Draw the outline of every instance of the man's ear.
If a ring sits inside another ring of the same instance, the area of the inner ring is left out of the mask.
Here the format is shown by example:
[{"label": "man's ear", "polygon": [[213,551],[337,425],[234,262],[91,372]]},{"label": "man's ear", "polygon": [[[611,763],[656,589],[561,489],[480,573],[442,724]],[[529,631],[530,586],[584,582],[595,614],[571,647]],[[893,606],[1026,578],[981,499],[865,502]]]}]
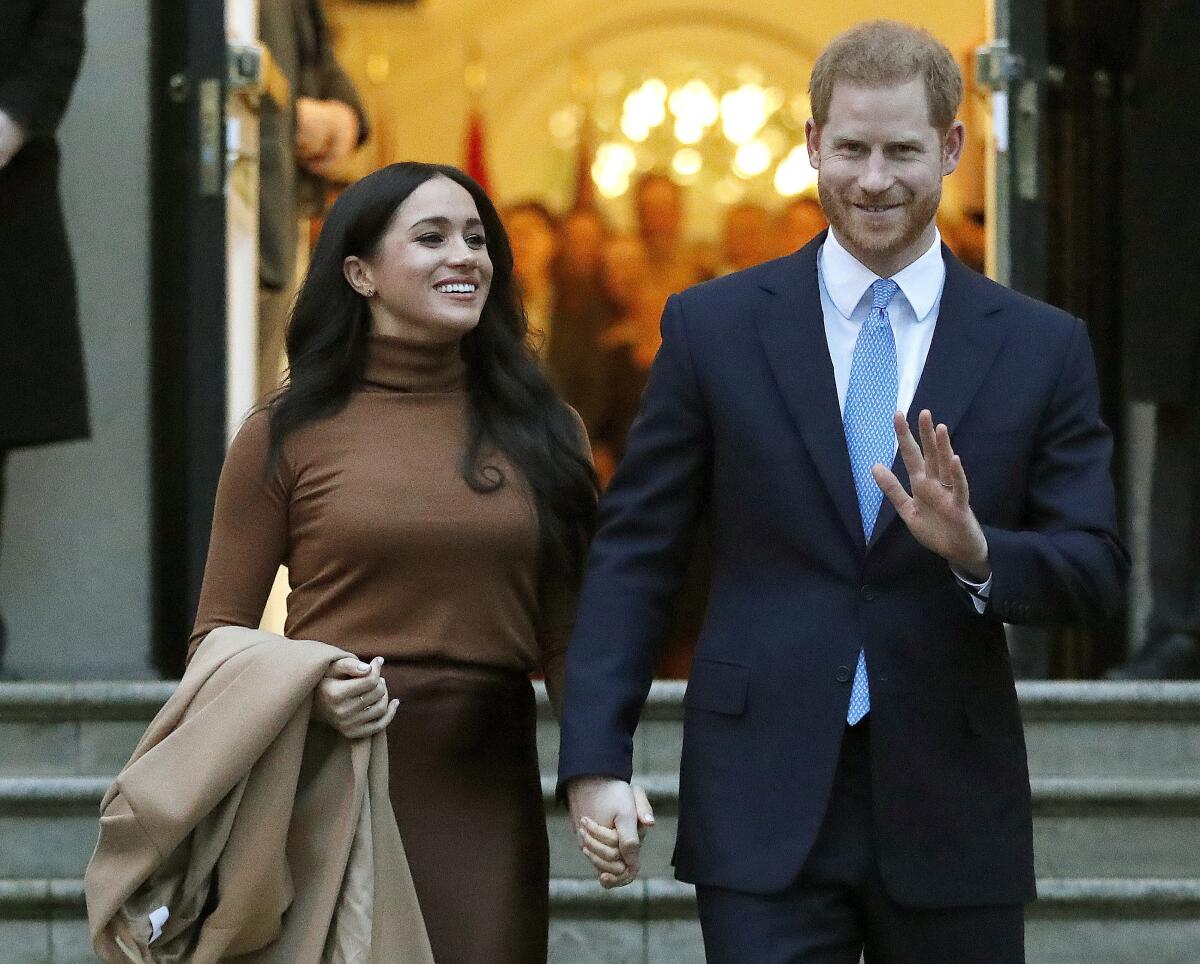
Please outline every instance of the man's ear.
[{"label": "man's ear", "polygon": [[343,262],[343,272],[347,281],[354,290],[365,297],[369,297],[374,293],[375,287],[370,266],[358,256],[351,255],[346,257]]},{"label": "man's ear", "polygon": [[961,121],[955,120],[948,130],[942,141],[942,176],[948,175],[956,169],[961,158],[965,143],[965,126]]},{"label": "man's ear", "polygon": [[806,146],[808,154],[810,165],[813,169],[819,169],[820,165],[819,143],[820,139],[820,129],[813,118],[806,120],[805,129]]}]

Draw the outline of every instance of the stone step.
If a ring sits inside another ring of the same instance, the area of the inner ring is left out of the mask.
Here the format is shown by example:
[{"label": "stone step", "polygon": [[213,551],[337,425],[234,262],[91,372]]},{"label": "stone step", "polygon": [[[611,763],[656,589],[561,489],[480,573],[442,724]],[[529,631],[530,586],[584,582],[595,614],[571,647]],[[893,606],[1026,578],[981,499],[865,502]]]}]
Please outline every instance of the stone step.
[{"label": "stone step", "polygon": [[[1032,777],[1200,779],[1200,683],[1030,682],[1017,685],[1026,730]],[[0,776],[69,775],[105,775],[119,771],[148,722],[171,692],[173,683],[118,682],[114,683],[78,682],[74,683],[0,683]],[[635,763],[638,774],[663,775],[677,772],[681,739],[682,699],[686,683],[660,680],[653,685],[635,740]],[[557,733],[542,686],[538,684],[540,709],[539,748],[543,773],[554,772],[557,759]]]},{"label": "stone step", "polygon": [[[1050,879],[1039,882],[1040,899],[1027,909],[1026,948],[1030,964],[1193,964],[1200,959],[1200,882],[1162,879]],[[647,879],[608,893],[589,880],[551,880],[551,964],[694,964],[704,959],[692,887],[672,880]],[[81,879],[0,880],[0,942],[5,962],[24,964],[80,964],[93,961],[87,933]]]},{"label": "stone step", "polygon": [[[1200,847],[1195,846],[1195,829],[1200,819],[1200,780],[1104,780],[1034,779],[1035,847],[1037,873],[1044,877],[1120,878],[1129,877],[1200,878]],[[98,829],[98,805],[110,782],[108,777],[34,777],[0,779],[0,878],[74,877],[80,874],[94,848]],[[643,871],[652,877],[669,877],[678,813],[678,783],[674,778],[657,776],[642,779],[656,813],[656,826],[644,844]],[[555,803],[553,775],[542,777],[553,875],[563,878],[588,878],[592,870],[576,846],[566,810]]]}]

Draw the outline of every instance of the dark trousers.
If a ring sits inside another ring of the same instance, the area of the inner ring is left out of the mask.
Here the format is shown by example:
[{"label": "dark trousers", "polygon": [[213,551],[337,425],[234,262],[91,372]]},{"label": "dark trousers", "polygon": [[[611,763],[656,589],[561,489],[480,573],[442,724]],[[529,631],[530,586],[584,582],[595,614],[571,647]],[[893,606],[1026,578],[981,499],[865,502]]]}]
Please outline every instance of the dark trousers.
[{"label": "dark trousers", "polygon": [[858,964],[862,954],[867,964],[1016,964],[1024,962],[1023,906],[1019,905],[918,909],[901,906],[887,896],[878,868],[873,826],[868,716],[861,724],[847,728],[828,809],[814,847],[796,882],[782,893],[758,895],[705,886],[697,887],[700,919],[708,964]]},{"label": "dark trousers", "polygon": [[1152,610],[1148,632],[1150,639],[1177,633],[1186,633],[1200,638],[1200,411],[1197,407],[1159,404],[1157,414],[1157,431],[1151,500],[1150,561],[1152,596]]}]

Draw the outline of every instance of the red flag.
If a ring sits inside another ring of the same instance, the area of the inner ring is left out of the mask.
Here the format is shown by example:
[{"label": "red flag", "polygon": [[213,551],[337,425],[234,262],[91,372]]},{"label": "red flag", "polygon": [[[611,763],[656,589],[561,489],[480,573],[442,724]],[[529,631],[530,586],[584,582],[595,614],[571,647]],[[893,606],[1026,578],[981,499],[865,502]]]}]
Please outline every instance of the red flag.
[{"label": "red flag", "polygon": [[473,104],[470,109],[464,147],[464,170],[490,194],[490,182],[487,165],[484,126],[482,114],[477,105]]}]

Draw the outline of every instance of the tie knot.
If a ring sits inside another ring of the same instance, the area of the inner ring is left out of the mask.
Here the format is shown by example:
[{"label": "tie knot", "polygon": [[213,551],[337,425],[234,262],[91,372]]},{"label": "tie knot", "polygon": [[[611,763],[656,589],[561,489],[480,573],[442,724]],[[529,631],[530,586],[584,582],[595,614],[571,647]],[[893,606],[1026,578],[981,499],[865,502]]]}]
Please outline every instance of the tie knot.
[{"label": "tie knot", "polygon": [[872,283],[872,308],[879,310],[885,310],[894,296],[899,291],[899,285],[892,279],[880,279]]}]

